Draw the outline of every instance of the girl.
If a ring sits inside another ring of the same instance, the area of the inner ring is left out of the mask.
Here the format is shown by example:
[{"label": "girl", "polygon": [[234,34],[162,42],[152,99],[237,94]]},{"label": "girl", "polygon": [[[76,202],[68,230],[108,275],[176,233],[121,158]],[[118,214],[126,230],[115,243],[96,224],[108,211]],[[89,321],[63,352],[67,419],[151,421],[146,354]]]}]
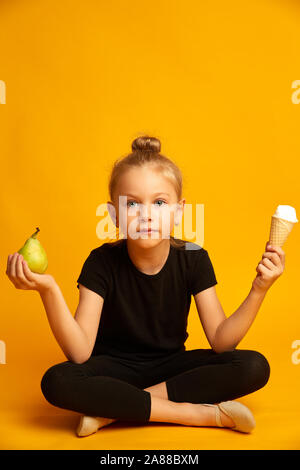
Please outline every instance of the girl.
[{"label": "girl", "polygon": [[[41,389],[47,401],[55,406],[74,411],[82,414],[77,431],[77,436],[85,436],[118,419],[141,422],[156,421],[192,426],[220,426],[243,432],[251,432],[256,424],[250,409],[234,400],[264,387],[269,378],[270,370],[268,362],[262,354],[256,351],[235,349],[250,327],[268,290],[284,270],[285,254],[281,248],[268,246],[256,269],[257,273],[247,297],[236,311],[227,319],[217,296],[215,286],[217,282],[208,251],[194,243],[188,243],[170,236],[175,224],[181,222],[185,201],[182,197],[182,179],[180,170],[171,160],[161,154],[160,142],[156,137],[142,136],[132,142],[132,153],[115,162],[110,176],[108,209],[117,227],[122,229],[124,238],[112,243],[105,243],[91,251],[84,263],[77,284],[79,291],[79,303],[74,317],[69,311],[59,287],[52,275],[32,273],[27,264],[17,252],[9,256],[6,273],[17,288],[38,290],[53,333],[68,360],[49,368],[41,379]],[[211,348],[186,350],[184,344],[188,336],[186,331],[191,295],[193,295],[201,323]]]}]

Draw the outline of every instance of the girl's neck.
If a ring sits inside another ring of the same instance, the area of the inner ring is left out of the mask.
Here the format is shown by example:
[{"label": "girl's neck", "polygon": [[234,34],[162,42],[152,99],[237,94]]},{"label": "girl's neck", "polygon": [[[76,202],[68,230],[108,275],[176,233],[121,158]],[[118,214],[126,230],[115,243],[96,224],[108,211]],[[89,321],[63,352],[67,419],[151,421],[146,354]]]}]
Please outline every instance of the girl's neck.
[{"label": "girl's neck", "polygon": [[132,262],[138,269],[146,274],[150,274],[152,275],[157,273],[161,270],[165,263],[169,255],[169,252],[171,248],[170,241],[169,239],[162,239],[156,246],[147,248],[142,248],[138,246],[135,242],[127,238],[126,241],[128,253]]}]

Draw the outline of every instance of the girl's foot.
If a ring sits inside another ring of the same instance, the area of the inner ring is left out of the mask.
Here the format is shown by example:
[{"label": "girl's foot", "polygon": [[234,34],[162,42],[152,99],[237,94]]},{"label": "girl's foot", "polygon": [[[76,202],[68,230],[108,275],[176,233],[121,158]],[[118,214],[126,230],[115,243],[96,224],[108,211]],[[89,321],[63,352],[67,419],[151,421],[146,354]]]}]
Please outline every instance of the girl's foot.
[{"label": "girl's foot", "polygon": [[[215,405],[209,404],[190,404],[194,407],[194,413],[192,425],[209,426],[227,427],[239,432],[250,433],[254,428],[256,423],[252,413],[245,405],[236,401],[226,401]],[[191,415],[189,415],[189,419],[191,419]]]},{"label": "girl's foot", "polygon": [[[189,408],[189,412],[187,415],[187,420],[183,424],[195,426],[218,426],[216,415],[216,405],[212,405],[208,407],[203,404],[198,404],[186,403],[188,410]],[[220,418],[221,422],[224,427],[234,427],[235,424],[232,419],[220,410]]]},{"label": "girl's foot", "polygon": [[95,417],[84,415],[82,415],[80,419],[78,427],[76,433],[77,431],[77,436],[82,437],[95,433],[101,428],[112,423],[113,422],[117,420],[118,419],[113,419],[102,417]]}]

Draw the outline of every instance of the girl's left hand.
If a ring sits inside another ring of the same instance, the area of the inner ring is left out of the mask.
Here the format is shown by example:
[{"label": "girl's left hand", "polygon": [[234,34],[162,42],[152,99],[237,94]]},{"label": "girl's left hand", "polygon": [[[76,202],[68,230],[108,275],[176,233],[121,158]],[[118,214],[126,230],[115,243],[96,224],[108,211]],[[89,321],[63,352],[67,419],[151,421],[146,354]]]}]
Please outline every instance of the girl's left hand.
[{"label": "girl's left hand", "polygon": [[281,247],[275,246],[270,247],[269,240],[266,245],[266,252],[262,255],[262,259],[259,263],[256,269],[257,273],[258,273],[252,284],[253,289],[262,292],[266,292],[272,285],[277,278],[280,277],[284,270],[285,264],[285,253]]}]

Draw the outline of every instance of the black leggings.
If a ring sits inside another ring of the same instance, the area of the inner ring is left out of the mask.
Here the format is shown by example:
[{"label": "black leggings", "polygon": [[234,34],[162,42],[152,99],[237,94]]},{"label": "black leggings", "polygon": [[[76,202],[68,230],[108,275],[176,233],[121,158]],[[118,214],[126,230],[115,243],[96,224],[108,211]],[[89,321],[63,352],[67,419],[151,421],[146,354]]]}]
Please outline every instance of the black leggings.
[{"label": "black leggings", "polygon": [[216,354],[212,349],[196,349],[194,350],[182,351],[157,359],[149,361],[136,361],[103,354],[91,357],[86,362],[79,364],[68,361],[54,365],[47,370],[41,380],[41,391],[48,402],[55,406],[91,416],[105,417],[123,420],[145,422],[149,421],[151,410],[151,394],[143,389],[162,382],[166,381],[168,399],[175,402],[206,403],[217,403],[228,400],[232,400],[253,392],[261,388],[267,383],[270,373],[269,363],[261,353],[250,350],[234,350]]}]

